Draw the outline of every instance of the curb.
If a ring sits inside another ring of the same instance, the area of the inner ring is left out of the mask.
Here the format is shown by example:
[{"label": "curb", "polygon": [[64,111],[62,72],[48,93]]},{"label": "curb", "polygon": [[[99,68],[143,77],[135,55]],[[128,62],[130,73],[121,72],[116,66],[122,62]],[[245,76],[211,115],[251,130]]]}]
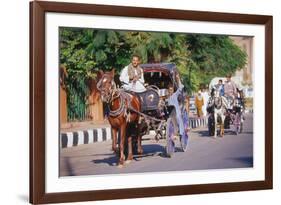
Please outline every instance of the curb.
[{"label": "curb", "polygon": [[190,118],[188,124],[189,122],[188,127],[192,129],[195,128],[205,126],[207,126],[207,121],[208,123],[207,117],[203,117],[205,118]]},{"label": "curb", "polygon": [[97,128],[86,130],[77,131],[71,132],[61,133],[60,136],[60,146],[61,148],[65,148],[72,147],[84,144],[88,144],[92,143],[105,141],[113,139],[112,138],[111,131],[111,127],[106,127],[104,128]]},{"label": "curb", "polygon": [[[112,140],[111,127],[107,127],[103,128],[97,128],[85,130],[82,130],[70,132],[61,133],[60,136],[60,146],[61,148],[65,148],[74,147],[79,145],[88,144],[105,141]],[[190,118],[188,124],[189,128],[192,129],[199,127],[206,126],[207,124],[207,118]]]}]

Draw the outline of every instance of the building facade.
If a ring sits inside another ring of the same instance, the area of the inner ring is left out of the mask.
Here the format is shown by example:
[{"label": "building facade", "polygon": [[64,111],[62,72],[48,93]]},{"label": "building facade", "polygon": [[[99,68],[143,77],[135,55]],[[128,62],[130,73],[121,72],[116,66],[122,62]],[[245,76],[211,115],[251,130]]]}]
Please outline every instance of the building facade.
[{"label": "building facade", "polygon": [[246,52],[247,56],[247,62],[245,66],[240,70],[236,71],[235,76],[235,77],[239,78],[240,82],[244,85],[248,85],[248,86],[252,87],[253,81],[253,80],[252,76],[254,67],[252,59],[253,57],[253,37],[245,36],[232,36],[230,37],[234,42],[237,46],[238,46],[244,51]]}]

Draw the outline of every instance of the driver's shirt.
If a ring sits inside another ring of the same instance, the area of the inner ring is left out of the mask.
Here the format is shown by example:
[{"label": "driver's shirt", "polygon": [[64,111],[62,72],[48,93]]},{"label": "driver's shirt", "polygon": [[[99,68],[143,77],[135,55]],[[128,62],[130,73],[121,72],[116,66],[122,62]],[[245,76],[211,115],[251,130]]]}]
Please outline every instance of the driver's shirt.
[{"label": "driver's shirt", "polygon": [[232,81],[227,81],[229,82],[225,82],[224,87],[224,93],[225,97],[232,97],[236,96],[237,91],[235,83]]},{"label": "driver's shirt", "polygon": [[[143,84],[144,82],[143,71],[141,77],[141,78],[134,83],[135,82],[130,82],[128,72],[128,66],[124,67],[126,68],[123,68],[120,74],[120,78],[119,78],[122,83],[124,83],[123,87],[125,90],[129,90],[135,92],[144,92],[146,89]],[[137,76],[137,71],[135,68],[135,72]]]}]

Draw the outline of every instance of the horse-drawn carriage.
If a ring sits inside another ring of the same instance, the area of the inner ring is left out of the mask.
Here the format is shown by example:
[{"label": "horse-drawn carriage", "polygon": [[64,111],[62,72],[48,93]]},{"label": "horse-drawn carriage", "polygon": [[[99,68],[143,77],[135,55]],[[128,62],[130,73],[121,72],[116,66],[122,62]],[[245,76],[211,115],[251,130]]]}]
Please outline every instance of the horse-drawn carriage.
[{"label": "horse-drawn carriage", "polygon": [[[180,135],[180,142],[182,150],[186,152],[188,136],[187,132],[188,122],[188,114],[186,110],[184,92],[178,81],[178,77],[179,75],[175,64],[169,63],[163,63],[159,64],[144,64],[140,65],[143,69],[146,86],[146,91],[140,93],[132,92],[117,87],[114,81],[114,71],[102,73],[102,70],[99,74],[97,88],[101,91],[102,100],[107,103],[109,110],[109,114],[108,118],[112,128],[113,139],[112,148],[114,151],[120,154],[119,164],[123,164],[125,159],[124,150],[126,139],[128,140],[128,153],[127,162],[133,159],[133,135],[135,135],[137,139],[137,151],[140,155],[143,151],[141,145],[141,137],[151,129],[155,131],[155,139],[158,140],[161,138],[166,140],[166,147],[165,145],[166,154],[169,158],[175,151],[175,139],[179,134],[178,117],[181,117],[183,126],[185,131],[184,134]],[[177,95],[177,106],[174,106],[168,103],[170,95],[168,89],[171,85]],[[117,133],[119,132],[119,150],[116,149],[118,141]],[[134,134],[130,132],[129,128],[133,128]]]},{"label": "horse-drawn carriage", "polygon": [[[180,139],[180,144],[183,151],[186,151],[187,147],[188,133],[187,135],[188,125],[188,115],[187,108],[185,102],[185,95],[184,90],[180,88],[179,82],[177,82],[176,76],[178,75],[178,71],[175,64],[171,63],[164,63],[160,64],[144,64],[140,66],[143,68],[145,82],[148,84],[147,89],[156,89],[159,97],[158,107],[154,107],[152,113],[148,110],[143,111],[149,116],[155,116],[163,122],[164,122],[161,126],[156,129],[154,124],[157,123],[157,120],[151,120],[151,126],[155,131],[157,139],[159,135],[160,136],[166,138],[166,152],[167,156],[171,156],[175,150],[175,142],[174,137],[179,135]],[[179,93],[177,101],[178,101],[179,109],[176,109],[174,105],[169,105],[168,101],[169,95],[168,87],[173,85],[173,90]],[[183,125],[185,131],[183,135],[180,135],[179,130],[179,123],[177,120],[177,115],[180,115]],[[149,99],[143,100],[147,102],[150,100]]]},{"label": "horse-drawn carriage", "polygon": [[210,86],[210,97],[207,105],[208,119],[208,128],[209,136],[217,136],[217,127],[220,126],[220,135],[223,136],[225,129],[231,129],[231,124],[234,128],[234,132],[237,134],[242,132],[243,128],[243,124],[244,116],[243,118],[244,110],[244,104],[243,93],[241,89],[237,89],[239,95],[234,98],[232,97],[228,97],[220,96],[219,91],[215,85],[211,82],[209,86]]}]

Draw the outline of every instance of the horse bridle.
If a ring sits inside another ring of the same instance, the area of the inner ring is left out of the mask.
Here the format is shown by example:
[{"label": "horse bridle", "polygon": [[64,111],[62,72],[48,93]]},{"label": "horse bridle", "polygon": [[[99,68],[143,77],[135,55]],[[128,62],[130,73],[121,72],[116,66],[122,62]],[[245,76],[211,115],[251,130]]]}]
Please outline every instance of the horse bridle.
[{"label": "horse bridle", "polygon": [[102,87],[102,83],[106,76],[105,76],[107,74],[103,74],[105,75],[100,79],[97,84],[97,88],[101,93],[101,95],[105,97],[106,101],[104,101],[108,104],[110,104],[114,100],[120,97],[120,107],[115,110],[111,110],[109,106],[109,115],[113,117],[119,116],[119,115],[124,112],[126,116],[127,114],[127,109],[125,105],[125,98],[127,101],[129,105],[131,100],[130,101],[128,94],[117,88],[115,83],[114,80],[111,80],[111,86],[109,89],[109,93],[107,94],[106,95],[105,88]]},{"label": "horse bridle", "polygon": [[114,97],[114,96],[117,91],[116,85],[114,81],[115,80],[111,80],[111,87],[109,89],[109,93],[105,92],[106,90],[107,89],[102,87],[102,83],[106,78],[108,74],[104,74],[102,78],[98,81],[97,85],[97,89],[101,92],[101,95],[107,100],[104,102],[109,103],[114,99],[117,97]]},{"label": "horse bridle", "polygon": [[214,97],[214,105],[216,109],[220,109],[222,106],[222,98],[220,97]]}]

